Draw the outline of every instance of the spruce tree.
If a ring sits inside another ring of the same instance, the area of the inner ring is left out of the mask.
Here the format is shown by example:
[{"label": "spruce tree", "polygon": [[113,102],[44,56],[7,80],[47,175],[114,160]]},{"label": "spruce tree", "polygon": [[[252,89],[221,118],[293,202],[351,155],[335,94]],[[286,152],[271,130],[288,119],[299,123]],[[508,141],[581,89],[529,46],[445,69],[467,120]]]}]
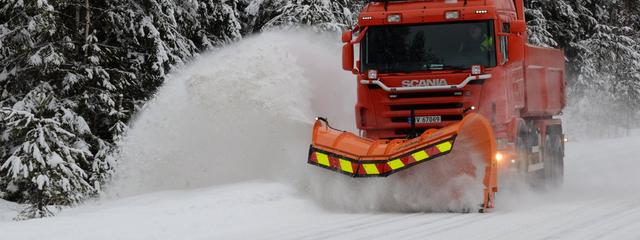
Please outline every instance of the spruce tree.
[{"label": "spruce tree", "polygon": [[[527,7],[527,16],[529,25],[530,41],[535,44],[545,46],[554,46],[564,49],[567,57],[569,105],[571,114],[591,119],[585,125],[594,124],[598,125],[597,129],[605,129],[606,133],[600,132],[595,134],[608,134],[621,127],[619,123],[636,121],[636,113],[639,109],[638,87],[640,80],[638,58],[639,50],[640,17],[638,13],[637,1],[615,0],[606,2],[587,0],[529,0],[524,2]],[[594,129],[593,125],[584,129]],[[581,119],[572,119],[575,123]],[[630,123],[623,127],[629,128]],[[615,114],[622,112],[629,114]]]},{"label": "spruce tree", "polygon": [[279,10],[283,8],[287,4],[289,0],[243,0],[238,3],[240,13],[240,17],[242,20],[242,31],[244,35],[259,33],[267,23],[280,14]]},{"label": "spruce tree", "polygon": [[50,214],[48,206],[72,205],[98,193],[111,176],[118,157],[117,143],[125,135],[132,116],[152,96],[167,77],[167,73],[188,62],[202,50],[210,49],[240,38],[240,29],[234,1],[212,0],[193,1],[145,0],[141,1],[123,0],[76,0],[42,1],[0,0],[0,124],[0,197],[30,205],[23,217],[46,216]]},{"label": "spruce tree", "polygon": [[265,24],[261,29],[286,28],[295,28],[301,26],[309,26],[318,31],[338,31],[346,29],[354,25],[355,21],[355,13],[353,13],[354,5],[354,1],[344,0],[335,1],[321,0],[291,0],[286,2],[276,10],[277,15]]},{"label": "spruce tree", "polygon": [[86,170],[91,168],[90,158],[93,157],[88,145],[83,139],[84,135],[91,134],[88,126],[84,119],[76,114],[58,99],[56,99],[49,84],[44,83],[31,91],[11,108],[4,108],[0,110],[0,117],[6,128],[2,134],[8,138],[1,142],[15,148],[0,167],[10,178],[7,184],[7,199],[17,199],[31,204],[18,218],[28,218],[48,216],[52,215],[49,206],[76,204],[88,195],[95,193],[95,189],[88,181],[88,175]]}]

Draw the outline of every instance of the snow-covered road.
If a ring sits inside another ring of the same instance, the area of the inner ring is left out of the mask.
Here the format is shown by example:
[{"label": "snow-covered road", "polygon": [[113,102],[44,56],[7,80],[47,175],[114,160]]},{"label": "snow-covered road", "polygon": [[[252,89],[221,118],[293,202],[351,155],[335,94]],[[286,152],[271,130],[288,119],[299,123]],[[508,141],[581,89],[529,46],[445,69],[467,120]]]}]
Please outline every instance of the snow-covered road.
[{"label": "snow-covered road", "polygon": [[544,194],[528,193],[502,193],[499,197],[498,209],[489,214],[426,213],[352,213],[338,212],[324,209],[285,183],[262,181],[252,181],[192,190],[166,191],[151,193],[114,200],[108,200],[65,211],[57,217],[20,222],[5,221],[0,223],[0,236],[4,239],[283,239],[640,239],[640,164],[637,156],[640,137],[571,143],[568,147],[566,184],[562,191]]},{"label": "snow-covered road", "polygon": [[[56,217],[19,222],[9,220],[19,207],[0,200],[0,239],[66,240],[223,239],[640,239],[640,136],[606,140],[570,142],[567,147],[565,187],[555,192],[537,193],[520,189],[501,189],[497,196],[497,208],[492,213],[478,214],[400,212],[401,206],[394,211],[380,212],[378,194],[356,196],[344,182],[354,180],[305,165],[311,121],[316,115],[327,116],[337,128],[352,128],[355,84],[349,73],[339,72],[339,44],[313,34],[269,33],[246,40],[203,58],[176,75],[138,117],[123,147],[123,157],[117,177],[102,200],[62,211]],[[326,199],[336,202],[356,202],[364,208],[348,204],[327,207]],[[372,190],[387,179],[368,179]],[[305,182],[321,183],[311,189],[305,189]],[[418,200],[394,199],[391,204]]]}]

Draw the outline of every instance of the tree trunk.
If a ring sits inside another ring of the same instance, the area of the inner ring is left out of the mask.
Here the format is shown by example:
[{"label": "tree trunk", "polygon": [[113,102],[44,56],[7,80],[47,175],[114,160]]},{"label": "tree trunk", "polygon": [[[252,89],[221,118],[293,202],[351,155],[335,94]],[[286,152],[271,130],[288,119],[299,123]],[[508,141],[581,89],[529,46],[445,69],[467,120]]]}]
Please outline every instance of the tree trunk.
[{"label": "tree trunk", "polygon": [[[81,13],[80,15],[81,7],[77,5],[75,7],[75,24],[74,39],[78,41],[81,35]],[[81,53],[81,47],[78,52],[77,51],[78,57]]]},{"label": "tree trunk", "polygon": [[85,40],[84,38],[85,46],[85,64],[88,56],[89,50],[88,43],[89,45],[88,39],[90,32],[90,23],[91,13],[89,0],[85,0],[85,8],[86,12],[85,17]]}]

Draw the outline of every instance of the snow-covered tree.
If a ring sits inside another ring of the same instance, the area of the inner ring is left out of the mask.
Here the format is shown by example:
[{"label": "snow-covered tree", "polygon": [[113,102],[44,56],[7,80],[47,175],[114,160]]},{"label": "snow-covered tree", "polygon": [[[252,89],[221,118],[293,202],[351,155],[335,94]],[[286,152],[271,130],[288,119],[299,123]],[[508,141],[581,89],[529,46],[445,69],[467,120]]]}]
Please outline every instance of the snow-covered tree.
[{"label": "snow-covered tree", "polygon": [[57,30],[56,17],[53,6],[45,1],[0,0],[0,7],[0,45],[1,49],[0,54],[0,88],[3,92],[2,103],[12,104],[20,97],[12,94],[18,92],[25,93],[25,89],[30,89],[38,85],[41,80],[65,62],[63,55],[64,44],[60,44],[57,40],[62,40]]},{"label": "snow-covered tree", "polygon": [[207,0],[200,3],[197,9],[197,14],[194,16],[199,20],[199,24],[190,26],[196,34],[197,38],[193,38],[196,43],[203,49],[211,49],[237,40],[242,37],[241,32],[242,25],[240,21],[240,14],[236,11],[237,7],[237,3],[235,1],[213,0]]},{"label": "snow-covered tree", "polygon": [[272,19],[279,15],[279,9],[280,9],[287,4],[289,0],[243,0],[238,4],[241,9],[239,9],[243,25],[243,34],[252,34],[260,32],[265,25]]},{"label": "snow-covered tree", "polygon": [[317,30],[324,31],[339,31],[351,27],[354,23],[355,15],[352,11],[355,5],[355,1],[343,0],[336,1],[322,0],[291,0],[283,3],[277,2],[283,5],[276,9],[277,14],[262,27],[262,29],[283,28],[289,28],[303,26],[310,26]]},{"label": "snow-covered tree", "polygon": [[354,26],[357,22],[358,15],[363,6],[364,1],[352,0],[336,0],[331,2],[331,8],[334,15],[335,15],[338,22],[343,24],[344,28],[349,28]]},{"label": "snow-covered tree", "polygon": [[312,26],[320,30],[324,30],[335,31],[340,30],[342,26],[338,23],[332,11],[330,2],[325,0],[292,0],[279,9],[278,10],[279,14],[265,24],[263,28],[288,28],[302,26]]},{"label": "snow-covered tree", "polygon": [[93,155],[83,137],[91,133],[85,120],[69,109],[64,107],[64,103],[54,97],[51,87],[44,83],[27,94],[24,99],[18,102],[11,108],[1,108],[0,113],[1,122],[6,126],[1,143],[11,149],[8,159],[1,161],[0,172],[8,178],[6,197],[10,199],[18,199],[32,205],[22,213],[21,218],[42,217],[52,215],[48,206],[75,204],[94,192],[94,187],[89,183],[86,169],[90,169],[90,159]]},{"label": "snow-covered tree", "polygon": [[[637,1],[621,0],[603,1],[581,0],[560,0],[556,1],[540,0],[526,0],[530,39],[533,44],[545,46],[555,46],[564,49],[568,62],[568,75],[569,109],[570,115],[579,116],[572,122],[585,121],[585,126],[579,132],[589,132],[588,129],[604,129],[608,132],[613,132],[622,127],[628,128],[630,124],[622,126],[626,122],[635,122],[636,113],[640,108],[638,95],[640,78],[637,73],[639,68],[638,47],[640,36],[640,19]],[[597,132],[601,135],[606,133]]]},{"label": "snow-covered tree", "polygon": [[[180,1],[158,0],[76,0],[42,1],[0,0],[0,107],[2,111],[0,130],[0,167],[0,198],[31,204],[28,216],[44,216],[48,214],[46,205],[64,205],[73,204],[96,193],[112,174],[118,152],[117,143],[126,133],[129,121],[140,105],[150,99],[165,79],[168,72],[189,61],[201,51],[217,47],[241,37],[236,2],[232,0],[184,0]],[[69,122],[77,120],[87,124],[82,130],[75,129]],[[61,175],[57,169],[70,168],[75,175]],[[40,162],[57,163],[60,158],[64,163],[44,166]],[[36,150],[42,153],[39,158],[33,155]],[[25,174],[25,168],[38,175]],[[59,185],[60,181],[69,181],[69,185]]]},{"label": "snow-covered tree", "polygon": [[559,44],[553,39],[553,35],[549,31],[549,22],[544,15],[540,9],[534,8],[527,8],[525,12],[526,18],[527,19],[529,43],[537,46],[548,47],[555,47]]}]

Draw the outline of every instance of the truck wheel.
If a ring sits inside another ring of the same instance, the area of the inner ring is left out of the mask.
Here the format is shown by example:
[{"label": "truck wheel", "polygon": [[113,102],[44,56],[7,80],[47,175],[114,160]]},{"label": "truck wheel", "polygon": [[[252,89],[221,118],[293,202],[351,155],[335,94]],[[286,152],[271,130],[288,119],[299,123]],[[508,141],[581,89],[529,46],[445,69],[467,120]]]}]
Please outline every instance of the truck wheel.
[{"label": "truck wheel", "polygon": [[[526,157],[523,161],[525,168],[525,177],[526,181],[531,188],[535,190],[545,190],[548,182],[552,177],[547,174],[547,169],[551,169],[552,162],[551,164],[546,161],[552,161],[553,157],[546,157],[544,150],[544,142],[540,143],[541,135],[539,131],[527,134],[525,137]],[[538,152],[533,151],[534,146],[538,146]]]},{"label": "truck wheel", "polygon": [[518,136],[516,145],[517,157],[517,168],[519,177],[522,182],[528,182],[529,180],[528,166],[529,162],[528,157],[528,147],[529,145],[527,139],[526,133],[521,132]]},{"label": "truck wheel", "polygon": [[546,187],[550,189],[554,189],[559,187],[563,184],[564,170],[564,163],[563,158],[564,154],[562,140],[559,133],[554,132],[550,132],[545,139],[545,143],[543,148],[544,154],[544,180]]},{"label": "truck wheel", "polygon": [[[532,164],[533,158],[532,160],[533,154],[539,154],[530,152],[530,150],[534,144],[534,142],[537,142],[536,138],[526,131],[522,131],[518,136],[516,147],[518,156],[518,168],[520,175],[520,179],[530,187],[535,190],[544,190],[548,180],[545,167],[541,169],[537,170],[531,170],[530,168]],[[552,164],[547,165],[546,159],[552,159],[545,157],[543,154],[542,159],[544,166],[550,166]]]}]

